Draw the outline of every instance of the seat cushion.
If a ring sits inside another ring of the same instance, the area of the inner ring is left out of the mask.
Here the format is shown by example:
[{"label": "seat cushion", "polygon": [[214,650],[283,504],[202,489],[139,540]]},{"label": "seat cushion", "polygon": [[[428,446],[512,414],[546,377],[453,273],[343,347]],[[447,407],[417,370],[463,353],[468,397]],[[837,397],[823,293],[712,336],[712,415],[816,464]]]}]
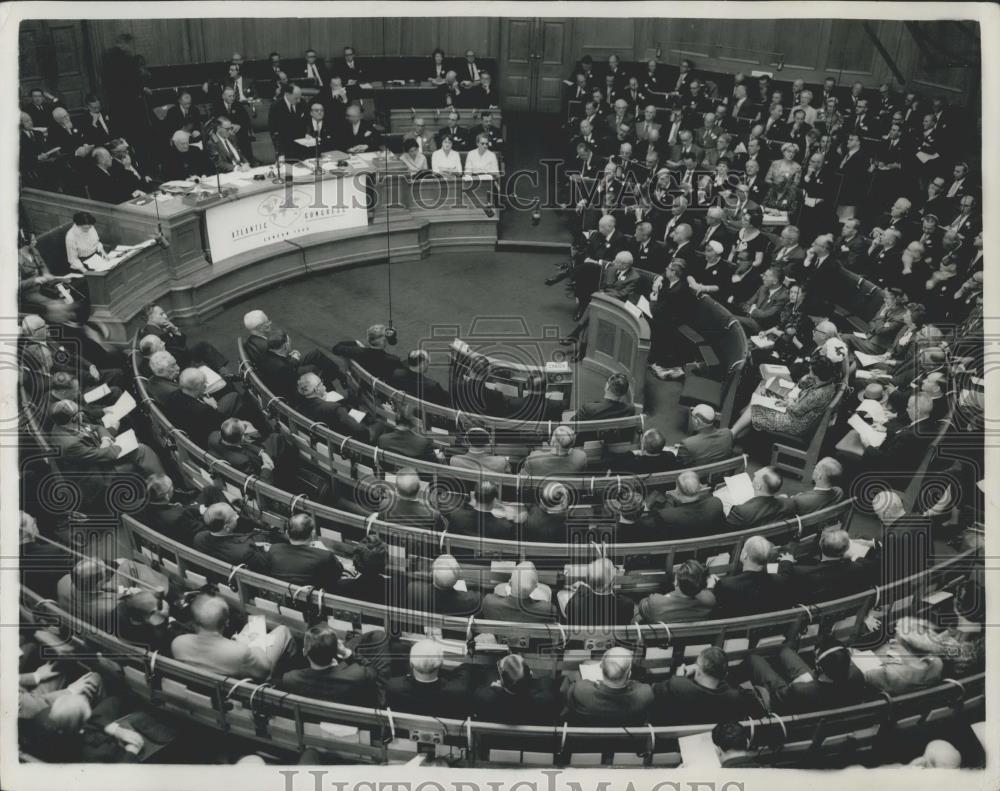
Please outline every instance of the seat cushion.
[{"label": "seat cushion", "polygon": [[688,375],[685,380],[680,397],[680,404],[690,405],[704,403],[716,408],[721,407],[722,395],[722,383],[715,380],[693,375]]}]

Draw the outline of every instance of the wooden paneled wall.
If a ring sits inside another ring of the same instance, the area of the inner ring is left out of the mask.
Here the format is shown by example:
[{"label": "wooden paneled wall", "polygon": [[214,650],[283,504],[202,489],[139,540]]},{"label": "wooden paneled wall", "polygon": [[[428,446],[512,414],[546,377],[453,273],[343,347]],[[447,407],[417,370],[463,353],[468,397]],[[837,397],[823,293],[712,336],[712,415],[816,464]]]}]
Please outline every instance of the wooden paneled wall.
[{"label": "wooden paneled wall", "polygon": [[[784,79],[802,78],[816,83],[829,73],[848,83],[858,79],[870,85],[893,80],[892,70],[870,40],[861,21],[824,19],[756,19],[576,18],[568,21],[574,55],[590,54],[600,61],[613,51],[625,60],[642,60],[653,56],[660,45],[664,62],[675,63],[687,55],[706,69],[729,71],[769,71]],[[502,20],[495,17],[440,18],[435,17],[306,19],[301,18],[261,19],[235,17],[231,18],[158,20],[94,20],[84,23],[92,51],[96,54],[111,46],[117,33],[127,31],[135,35],[137,51],[145,55],[149,65],[225,60],[235,49],[248,58],[262,58],[274,49],[287,56],[298,56],[311,45],[324,56],[339,56],[345,43],[353,45],[359,56],[424,56],[440,45],[449,56],[460,56],[469,46],[484,58],[499,56]],[[946,66],[947,56],[934,62],[923,53],[903,21],[872,20],[869,24],[893,60],[919,90],[951,94],[954,98],[963,97],[980,84],[971,70]],[[969,52],[978,47],[975,35],[952,22],[922,23],[953,52]],[[785,65],[779,74],[775,69],[779,60]]]}]

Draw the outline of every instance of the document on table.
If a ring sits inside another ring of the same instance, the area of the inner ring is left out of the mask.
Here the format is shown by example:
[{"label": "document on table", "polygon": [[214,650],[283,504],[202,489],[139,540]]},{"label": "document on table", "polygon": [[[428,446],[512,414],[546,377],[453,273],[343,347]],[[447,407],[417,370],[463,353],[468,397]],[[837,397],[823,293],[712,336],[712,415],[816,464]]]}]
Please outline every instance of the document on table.
[{"label": "document on table", "polygon": [[651,306],[648,300],[644,295],[640,295],[636,303],[641,312],[648,318],[652,319]]},{"label": "document on table", "polygon": [[124,391],[120,397],[112,407],[110,412],[106,413],[102,416],[102,423],[107,428],[113,423],[118,423],[123,418],[132,412],[136,406],[134,399],[128,391]]},{"label": "document on table", "polygon": [[220,375],[207,365],[202,365],[197,368],[204,374],[206,381],[206,388],[205,393],[211,395],[225,387],[225,381]]},{"label": "document on table", "polygon": [[639,319],[643,317],[642,311],[640,309],[636,304],[627,301],[623,304],[626,310],[637,319]]},{"label": "document on table", "polygon": [[758,406],[781,413],[787,412],[785,405],[779,403],[777,398],[765,394],[755,393],[751,397],[749,404]]},{"label": "document on table", "polygon": [[454,583],[453,589],[459,591],[463,592],[467,592],[468,590],[465,580],[459,579]]},{"label": "document on table", "polygon": [[366,417],[366,413],[360,410],[355,409],[351,409],[349,412],[350,417],[359,423],[363,422]]},{"label": "document on table", "polygon": [[583,679],[592,681],[598,683],[603,681],[603,675],[599,662],[584,662],[579,665],[578,669],[580,674]]},{"label": "document on table", "polygon": [[85,393],[84,398],[85,403],[89,404],[99,400],[105,397],[111,393],[109,386],[105,383]]},{"label": "document on table", "polygon": [[677,739],[681,754],[683,768],[721,768],[721,762],[710,731],[681,737]]},{"label": "document on table", "polygon": [[809,196],[806,196],[804,200],[806,206],[810,208],[814,208],[817,204],[817,199]]},{"label": "document on table", "polygon": [[324,396],[324,401],[331,402],[335,403],[343,400],[344,396],[337,392],[332,390],[326,392]]},{"label": "document on table", "polygon": [[134,451],[138,448],[138,442],[134,430],[131,429],[118,435],[114,439],[114,444],[120,448],[120,451],[117,458],[122,458]]},{"label": "document on table", "polygon": [[886,439],[886,433],[878,431],[870,425],[858,414],[854,412],[846,423],[857,432],[861,441],[864,446],[876,447],[880,447]]},{"label": "document on table", "polygon": [[752,480],[748,474],[744,472],[734,476],[725,476],[724,481],[731,501],[733,505],[739,505],[751,499],[754,495],[753,484]]}]

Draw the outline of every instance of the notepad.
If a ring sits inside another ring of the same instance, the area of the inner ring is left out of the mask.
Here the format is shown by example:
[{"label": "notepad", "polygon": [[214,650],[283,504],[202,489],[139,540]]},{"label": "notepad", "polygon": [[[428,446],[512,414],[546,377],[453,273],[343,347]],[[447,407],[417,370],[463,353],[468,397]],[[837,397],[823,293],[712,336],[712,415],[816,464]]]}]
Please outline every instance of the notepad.
[{"label": "notepad", "polygon": [[681,753],[683,768],[721,768],[721,761],[710,731],[681,737],[677,739]]},{"label": "notepad", "polygon": [[93,403],[105,397],[111,393],[109,386],[105,383],[89,391],[84,394],[84,401],[88,404]]},{"label": "notepad", "polygon": [[363,422],[366,417],[367,416],[365,412],[355,409],[351,409],[349,412],[350,417],[359,423]]},{"label": "notepad", "polygon": [[458,591],[465,592],[469,592],[465,581],[461,579],[454,584],[453,589]]},{"label": "notepad", "polygon": [[638,306],[630,302],[625,302],[624,306],[627,311],[637,319],[642,318],[643,315],[641,311]]},{"label": "notepad", "polygon": [[858,414],[854,413],[847,421],[848,425],[857,432],[861,441],[864,446],[876,447],[880,447],[886,439],[886,433],[877,431],[870,425]]},{"label": "notepad", "polygon": [[734,476],[724,476],[724,480],[731,501],[733,505],[738,505],[744,503],[754,497],[753,481],[748,474],[744,472]]},{"label": "notepad", "polygon": [[767,563],[766,569],[768,574],[777,574],[779,569],[779,563]]},{"label": "notepad", "polygon": [[866,368],[878,362],[882,362],[888,359],[888,354],[868,354],[855,350],[855,355],[861,365]]},{"label": "notepad", "polygon": [[343,400],[344,396],[339,393],[332,390],[325,393],[323,400],[327,402],[331,402],[335,403]]},{"label": "notepad", "polygon": [[211,395],[225,387],[226,383],[224,379],[216,372],[211,368],[205,365],[202,365],[197,368],[204,374],[206,381],[206,386],[205,393]]},{"label": "notepad", "polygon": [[65,285],[61,283],[56,283],[56,289],[66,304],[73,304],[74,298]]},{"label": "notepad", "polygon": [[582,678],[588,680],[598,683],[603,681],[603,674],[599,662],[586,662],[580,664],[578,669]]},{"label": "notepad", "polygon": [[133,411],[136,406],[134,399],[128,391],[124,391],[112,407],[110,412],[105,413],[102,417],[102,422],[105,427],[109,427],[114,423],[118,423],[123,418]]},{"label": "notepad", "polygon": [[117,458],[122,458],[138,448],[138,442],[134,430],[131,429],[116,436],[113,443],[121,449]]}]

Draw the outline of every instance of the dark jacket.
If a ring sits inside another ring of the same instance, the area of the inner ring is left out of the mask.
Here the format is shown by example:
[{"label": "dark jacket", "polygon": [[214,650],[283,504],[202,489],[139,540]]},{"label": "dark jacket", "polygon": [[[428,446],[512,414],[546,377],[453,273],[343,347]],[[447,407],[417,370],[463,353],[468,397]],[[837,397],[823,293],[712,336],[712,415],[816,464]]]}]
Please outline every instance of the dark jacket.
[{"label": "dark jacket", "polygon": [[788,498],[788,511],[790,515],[797,515],[801,516],[815,512],[836,504],[842,501],[844,497],[844,491],[839,487],[832,487],[826,490],[819,490],[813,489],[801,492]]},{"label": "dark jacket", "polygon": [[768,496],[757,495],[742,504],[733,506],[726,518],[727,523],[735,530],[744,529],[777,521],[791,515],[791,507],[787,499]]},{"label": "dark jacket", "polygon": [[685,676],[675,676],[653,685],[654,701],[652,709],[652,721],[656,724],[670,724],[716,723],[742,720],[749,716],[759,716],[765,713],[756,698],[738,687],[733,687],[724,681],[713,689],[698,684],[693,678]]},{"label": "dark jacket", "polygon": [[453,589],[437,589],[430,582],[414,581],[407,586],[406,597],[406,608],[444,615],[453,615],[467,617],[478,613],[480,609],[480,599],[479,594],[471,591],[461,591]]},{"label": "dark jacket", "polygon": [[332,349],[334,354],[354,360],[371,375],[382,380],[388,381],[396,369],[402,366],[402,361],[397,357],[384,350],[360,345],[354,340],[338,342]]},{"label": "dark jacket", "polygon": [[656,530],[662,540],[672,540],[705,536],[728,531],[725,520],[722,502],[706,490],[699,499],[691,502],[681,502],[668,497],[664,504],[650,511]]},{"label": "dark jacket", "polygon": [[620,401],[606,398],[582,404],[575,415],[578,420],[600,420],[635,415],[634,405]]},{"label": "dark jacket", "polygon": [[556,721],[562,705],[557,682],[554,678],[533,678],[514,694],[496,686],[492,685],[475,690],[473,701],[473,709],[477,718],[484,721],[512,724],[523,724],[546,725]]},{"label": "dark jacket", "polygon": [[713,590],[717,603],[715,616],[727,618],[786,609],[794,604],[786,578],[762,571],[744,571],[739,573],[726,575],[719,580]]},{"label": "dark jacket", "polygon": [[174,427],[186,432],[191,441],[204,448],[209,436],[212,432],[220,430],[222,424],[226,418],[224,414],[205,403],[177,389],[169,397],[164,407],[164,411]]},{"label": "dark jacket", "polygon": [[329,591],[333,591],[343,573],[343,568],[336,555],[331,551],[307,545],[273,544],[268,552],[269,573],[276,578],[298,585],[309,585]]},{"label": "dark jacket", "polygon": [[206,554],[234,565],[245,565],[249,570],[260,573],[269,573],[268,554],[254,544],[252,534],[238,534],[214,535],[207,530],[203,530],[195,536],[193,543],[195,549]]},{"label": "dark jacket", "polygon": [[617,593],[599,594],[586,584],[579,587],[566,605],[565,613],[568,624],[586,627],[591,626],[604,626],[625,625],[631,623],[634,612],[634,604],[630,599]]},{"label": "dark jacket", "polygon": [[375,670],[369,666],[355,662],[349,661],[340,663],[332,667],[317,669],[310,667],[288,671],[284,674],[277,686],[283,690],[307,697],[349,705],[368,707],[375,707],[381,704],[382,694],[379,688],[379,678]]},{"label": "dark jacket", "polygon": [[491,539],[514,540],[514,525],[509,520],[498,517],[491,513],[479,511],[468,504],[447,513],[448,533],[459,535]]},{"label": "dark jacket", "polygon": [[631,681],[623,688],[614,688],[588,680],[581,680],[572,683],[566,691],[564,713],[565,721],[572,725],[587,727],[637,726],[648,722],[650,709],[654,701],[653,689],[647,684]]},{"label": "dark jacket", "polygon": [[682,468],[698,466],[728,459],[733,456],[733,437],[730,428],[716,428],[709,431],[698,433],[684,439],[680,444],[677,455],[678,466]]},{"label": "dark jacket", "polygon": [[490,593],[483,597],[482,606],[482,618],[488,620],[507,621],[529,623],[553,623],[558,620],[555,608],[551,602],[529,599],[518,599],[511,596],[500,596],[494,593]]},{"label": "dark jacket", "polygon": [[852,561],[847,559],[833,560],[812,563],[783,561],[779,562],[779,574],[788,581],[792,600],[796,603],[809,603],[829,601],[858,592],[872,582],[873,563],[868,562],[868,557],[862,561]]},{"label": "dark jacket", "polygon": [[410,430],[398,428],[392,431],[382,434],[377,441],[377,446],[387,451],[403,455],[412,458],[432,462],[438,461],[433,452],[434,446],[431,440]]},{"label": "dark jacket", "polygon": [[460,668],[458,672],[445,674],[444,670],[436,681],[428,683],[417,681],[410,675],[390,679],[386,685],[386,703],[393,711],[442,717],[464,719],[469,715],[469,694],[471,690],[468,675]]}]

